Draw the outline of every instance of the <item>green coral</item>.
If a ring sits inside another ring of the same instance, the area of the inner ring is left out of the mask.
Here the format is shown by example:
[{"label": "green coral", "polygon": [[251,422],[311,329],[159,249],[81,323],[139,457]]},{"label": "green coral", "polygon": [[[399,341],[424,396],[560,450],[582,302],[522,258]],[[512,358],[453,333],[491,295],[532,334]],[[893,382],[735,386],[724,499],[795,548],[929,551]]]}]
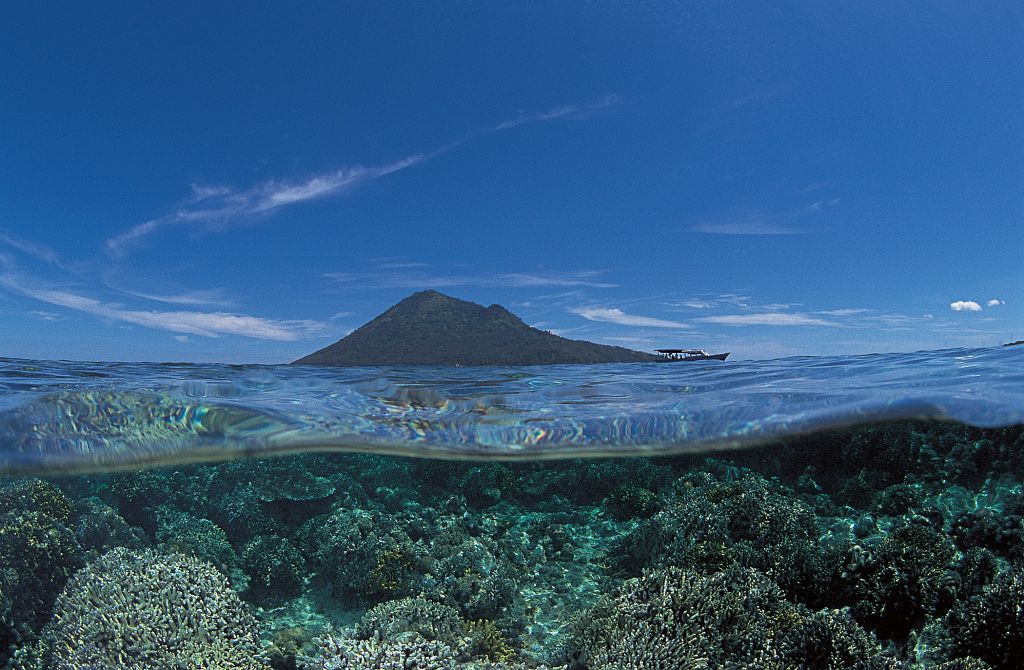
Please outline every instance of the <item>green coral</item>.
[{"label": "green coral", "polygon": [[837,546],[820,541],[823,533],[812,507],[794,497],[791,491],[747,471],[727,471],[721,476],[734,479],[723,481],[708,472],[693,473],[680,480],[665,497],[663,509],[642,523],[620,541],[613,552],[621,567],[636,575],[644,569],[672,564],[708,572],[735,565],[755,568],[770,576],[790,595],[806,603],[817,604],[824,600],[830,577],[839,558]]},{"label": "green coral", "polygon": [[242,568],[249,577],[249,582],[246,597],[260,603],[276,603],[299,595],[303,588],[305,569],[305,562],[301,554],[287,539],[275,535],[266,536],[262,534],[246,545],[242,552],[241,560]]},{"label": "green coral", "polygon": [[30,640],[43,625],[58,594],[74,571],[82,565],[84,553],[71,530],[55,520],[38,512],[18,511],[0,515],[0,662],[6,660],[12,646]]},{"label": "green coral", "polygon": [[979,594],[960,604],[949,613],[948,622],[953,656],[972,656],[987,662],[997,670],[1018,668],[1024,655],[1024,568],[1019,566],[1002,574]]},{"label": "green coral", "polygon": [[300,547],[309,562],[332,587],[335,595],[347,605],[369,605],[412,594],[419,569],[419,559],[423,549],[413,542],[396,517],[384,513],[361,510],[338,509],[331,514],[313,518],[299,530]]},{"label": "green coral", "polygon": [[210,520],[198,518],[190,514],[167,507],[160,507],[156,513],[157,523],[156,538],[163,548],[171,553],[178,553],[190,555],[212,564],[229,577],[238,566],[238,558],[225,532]]},{"label": "green coral", "polygon": [[464,628],[467,638],[467,643],[470,654],[475,657],[480,657],[491,661],[506,662],[513,660],[516,655],[515,649],[511,646],[506,638],[492,620],[479,619],[466,622]]},{"label": "green coral", "polygon": [[610,492],[606,500],[606,505],[612,518],[620,521],[635,518],[646,518],[651,516],[659,510],[657,495],[651,490],[639,485],[628,483],[618,485]]},{"label": "green coral", "polygon": [[917,525],[895,528],[874,550],[854,547],[842,576],[847,590],[845,598],[849,600],[855,617],[884,638],[903,639],[914,629],[923,625],[927,617],[944,614],[952,604],[959,578],[953,570],[952,562],[955,551],[948,539],[930,527]]},{"label": "green coral", "polygon": [[64,493],[56,486],[51,483],[35,478],[14,480],[0,487],[0,509],[20,509],[40,513],[64,525],[68,525],[73,512],[73,505]]}]

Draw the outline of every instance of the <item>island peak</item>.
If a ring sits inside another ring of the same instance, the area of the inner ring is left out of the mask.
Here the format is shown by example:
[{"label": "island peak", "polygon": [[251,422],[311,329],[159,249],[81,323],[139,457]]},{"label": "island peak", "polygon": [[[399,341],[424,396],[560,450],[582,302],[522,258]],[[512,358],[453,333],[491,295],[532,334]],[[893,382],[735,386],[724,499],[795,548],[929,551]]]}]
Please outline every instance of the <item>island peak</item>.
[{"label": "island peak", "polygon": [[502,305],[494,303],[488,307],[449,296],[434,290],[424,290],[413,293],[337,342],[298,360],[294,364],[329,366],[421,365],[516,365],[636,362],[656,360],[653,355],[624,348],[565,338],[531,327]]}]

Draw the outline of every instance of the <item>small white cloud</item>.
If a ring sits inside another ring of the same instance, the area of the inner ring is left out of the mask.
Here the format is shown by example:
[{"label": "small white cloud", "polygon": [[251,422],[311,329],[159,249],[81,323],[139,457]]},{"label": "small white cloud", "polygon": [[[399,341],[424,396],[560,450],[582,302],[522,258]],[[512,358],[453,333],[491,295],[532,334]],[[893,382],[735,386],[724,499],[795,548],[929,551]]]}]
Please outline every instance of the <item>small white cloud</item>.
[{"label": "small white cloud", "polygon": [[955,301],[950,303],[950,309],[959,312],[963,311],[978,312],[982,310],[982,308],[980,304],[974,301],[964,301]]},{"label": "small white cloud", "polygon": [[610,323],[621,325],[643,327],[669,328],[680,329],[691,328],[692,326],[680,322],[650,317],[628,314],[617,308],[587,307],[571,309],[569,311],[591,321]]},{"label": "small white cloud", "polygon": [[990,299],[986,304],[990,307],[1000,306],[1005,304],[1006,303],[1002,300],[996,299]]},{"label": "small white cloud", "polygon": [[188,343],[190,338],[186,335],[177,335],[173,337],[177,341],[181,343]]},{"label": "small white cloud", "polygon": [[39,319],[52,322],[61,320],[62,318],[60,315],[50,312],[39,310],[33,310],[29,312],[29,313]]}]

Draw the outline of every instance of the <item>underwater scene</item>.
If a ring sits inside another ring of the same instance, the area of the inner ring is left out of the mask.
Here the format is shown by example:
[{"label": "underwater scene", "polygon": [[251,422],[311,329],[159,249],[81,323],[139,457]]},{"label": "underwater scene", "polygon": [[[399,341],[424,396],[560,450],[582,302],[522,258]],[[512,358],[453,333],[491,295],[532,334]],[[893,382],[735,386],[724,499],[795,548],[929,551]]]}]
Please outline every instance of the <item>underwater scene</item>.
[{"label": "underwater scene", "polygon": [[12,670],[180,669],[563,670],[1017,668],[1024,645],[1024,347],[848,357],[813,357],[717,364],[342,369],[0,360],[0,666]]}]

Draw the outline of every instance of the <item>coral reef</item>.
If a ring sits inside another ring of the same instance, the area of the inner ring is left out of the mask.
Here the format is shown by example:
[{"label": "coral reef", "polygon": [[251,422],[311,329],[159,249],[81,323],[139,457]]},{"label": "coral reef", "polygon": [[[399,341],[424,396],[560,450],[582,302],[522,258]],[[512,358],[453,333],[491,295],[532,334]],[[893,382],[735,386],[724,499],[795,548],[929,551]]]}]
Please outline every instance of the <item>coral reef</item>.
[{"label": "coral reef", "polygon": [[0,482],[0,666],[11,670],[267,669],[614,670],[710,668],[757,670],[1003,670],[1024,656],[1024,429],[987,431],[954,424],[905,423],[854,428],[726,454],[729,460],[699,456],[624,460],[580,460],[551,463],[469,463],[356,455],[309,455],[47,481],[25,477]]},{"label": "coral reef", "polygon": [[1019,566],[1002,574],[979,594],[960,604],[949,614],[949,630],[953,655],[974,657],[983,660],[996,669],[1018,668],[1024,655],[1024,568]]},{"label": "coral reef", "polygon": [[247,598],[262,604],[277,603],[299,595],[302,591],[305,572],[305,562],[301,554],[286,538],[270,535],[260,535],[246,545],[241,555],[241,565],[248,578],[248,589],[245,593]]},{"label": "coral reef", "polygon": [[394,515],[376,511],[339,509],[330,514],[312,519],[299,530],[299,546],[310,563],[332,587],[336,596],[346,603],[354,605],[364,604],[371,605],[390,599],[413,594],[415,580],[419,573],[420,558],[424,552],[422,544],[415,544]]},{"label": "coral reef", "polygon": [[829,610],[813,613],[801,606],[788,602],[777,584],[753,569],[735,567],[712,576],[672,567],[649,572],[626,582],[616,594],[582,617],[572,638],[560,652],[561,660],[577,670],[611,670],[618,667],[633,670],[661,670],[714,667],[796,667],[835,670],[857,666],[879,654],[880,645],[844,613]]},{"label": "coral reef", "polygon": [[142,670],[170,668],[216,668],[220,670],[264,670],[269,667],[262,659],[255,619],[229,587],[223,575],[209,565],[191,557],[161,555],[150,550],[135,552],[121,548],[110,551],[71,577],[54,605],[53,620],[47,625],[35,649],[16,663],[17,670],[91,670],[97,668],[128,668]]},{"label": "coral reef", "polygon": [[73,532],[59,522],[40,512],[18,510],[0,514],[0,662],[5,661],[15,647],[33,639],[50,615],[51,607],[67,580],[84,562],[84,553]]}]

